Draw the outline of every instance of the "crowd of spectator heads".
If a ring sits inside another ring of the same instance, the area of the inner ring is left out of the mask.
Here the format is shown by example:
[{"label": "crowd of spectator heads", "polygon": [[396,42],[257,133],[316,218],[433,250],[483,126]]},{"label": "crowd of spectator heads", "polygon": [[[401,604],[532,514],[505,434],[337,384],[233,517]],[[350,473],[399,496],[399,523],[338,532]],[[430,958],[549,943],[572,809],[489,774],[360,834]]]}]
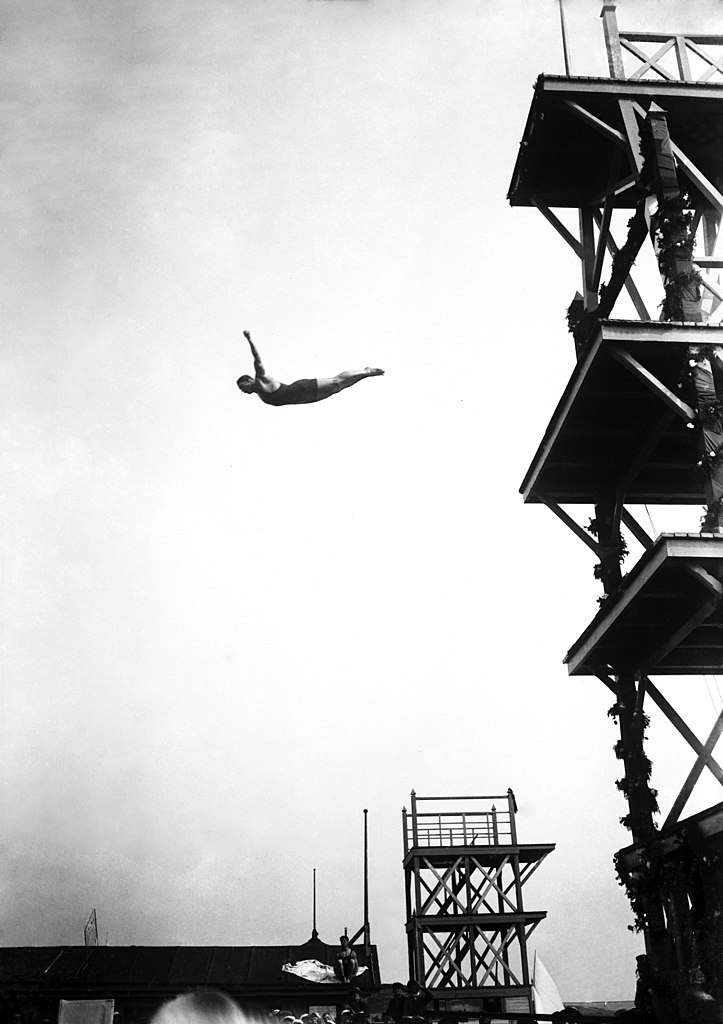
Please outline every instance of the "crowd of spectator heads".
[{"label": "crowd of spectator heads", "polygon": [[167,1002],[154,1015],[151,1024],[424,1024],[429,996],[413,981],[406,986],[395,982],[386,1012],[368,1015],[367,1005],[358,988],[352,987],[346,1000],[338,1009],[336,1019],[330,1012],[320,1013],[314,1011],[298,1016],[276,1009],[264,1019],[243,1011],[229,996],[214,990],[203,990],[182,995]]},{"label": "crowd of spectator heads", "polygon": [[341,1006],[338,1016],[338,1022],[329,1012],[321,1014],[312,1011],[299,1017],[276,1010],[272,1014],[273,1021],[277,1024],[423,1024],[427,1016],[426,1007],[429,1001],[429,996],[416,982],[410,981],[405,988],[401,983],[395,983],[392,988],[392,996],[385,1012],[369,1015],[367,1011],[367,1005],[358,988],[351,988],[347,1002]]}]

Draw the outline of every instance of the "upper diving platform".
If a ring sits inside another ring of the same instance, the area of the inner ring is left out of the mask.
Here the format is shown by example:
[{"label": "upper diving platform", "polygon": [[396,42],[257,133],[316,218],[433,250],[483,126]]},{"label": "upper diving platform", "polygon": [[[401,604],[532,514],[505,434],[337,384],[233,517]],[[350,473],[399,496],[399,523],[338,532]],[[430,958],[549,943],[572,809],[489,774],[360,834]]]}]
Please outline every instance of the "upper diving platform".
[{"label": "upper diving platform", "polygon": [[689,345],[723,345],[723,326],[661,322],[604,320],[581,354],[520,488],[526,502],[550,501],[559,504],[571,503],[594,504],[601,494],[621,493],[628,504],[705,504],[704,476],[697,464],[699,458],[695,430],[689,429],[696,412],[686,403],[679,385],[687,362]]},{"label": "upper diving platform", "polygon": [[[630,114],[642,121],[653,101],[666,112],[670,136],[674,139],[680,164],[694,164],[717,190],[723,189],[723,85],[683,81],[625,80],[541,75],[537,80],[508,195],[511,206],[577,207],[600,204],[610,191],[610,160],[612,151],[620,150],[621,164],[615,187],[615,207],[633,208],[640,198],[635,162],[629,146]],[[685,184],[694,201],[700,196],[698,186],[691,181]]]}]

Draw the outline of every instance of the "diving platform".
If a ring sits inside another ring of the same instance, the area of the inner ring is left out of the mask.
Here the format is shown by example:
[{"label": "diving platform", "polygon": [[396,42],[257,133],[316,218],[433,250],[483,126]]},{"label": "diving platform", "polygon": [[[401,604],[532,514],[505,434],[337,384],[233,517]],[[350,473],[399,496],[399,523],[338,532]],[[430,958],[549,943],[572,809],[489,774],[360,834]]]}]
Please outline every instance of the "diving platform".
[{"label": "diving platform", "polygon": [[564,660],[572,676],[618,674],[697,675],[723,672],[723,583],[723,537],[715,534],[675,534],[662,534],[625,578],[618,592],[605,599],[599,612],[568,652]]},{"label": "diving platform", "polygon": [[453,1010],[457,999],[478,1006],[480,1015],[493,1015],[495,1009],[533,1009],[532,978],[528,957],[528,938],[546,917],[546,910],[528,910],[523,903],[523,887],[555,847],[550,843],[519,843],[516,823],[517,805],[511,789],[506,794],[466,796],[411,796],[411,813],[402,812],[407,917],[406,926],[410,973],[435,1000],[435,1007],[441,1011]]},{"label": "diving platform", "polygon": [[[629,80],[539,75],[507,198],[513,207],[574,208],[601,202],[613,191],[616,208],[634,208],[641,194],[638,178],[640,156],[630,146],[630,133],[636,118],[644,119],[653,101],[666,111],[671,136],[675,139],[678,160],[684,171],[693,168],[686,183],[695,201],[710,199],[706,185],[723,179],[723,89],[718,83],[640,79]],[[619,169],[612,184],[609,172],[611,153],[619,153]],[[713,36],[700,39],[720,40]]]},{"label": "diving platform", "polygon": [[[636,928],[644,933],[656,1020],[691,1021],[723,1010],[723,804],[683,822],[680,818],[704,770],[723,786],[723,770],[712,754],[723,733],[723,712],[717,715],[707,738],[699,738],[675,705],[702,679],[670,681],[663,695],[650,676],[702,676],[723,673],[723,259],[719,246],[723,221],[723,34],[619,29],[615,0],[604,0],[600,14],[610,77],[579,77],[569,74],[538,76],[508,193],[512,207],[536,208],[579,262],[579,277],[566,314],[574,367],[521,485],[524,501],[545,504],[596,556],[594,574],[604,590],[599,609],[563,659],[571,676],[596,676],[615,696],[610,713],[620,730],[614,753],[624,766],[618,783],[629,812],[619,819],[631,833],[633,845],[618,854],[619,878],[630,900]],[[654,819],[659,807],[645,748],[649,706],[654,705],[696,755],[660,830]],[[654,541],[630,512],[633,505],[701,507],[701,533],[664,533]],[[620,575],[627,551],[625,528],[644,550],[627,575]],[[638,260],[643,251],[657,263],[661,282],[654,284]],[[623,290],[638,319],[614,319]],[[588,506],[593,518],[583,527],[579,506]],[[538,262],[553,258],[542,250]]]},{"label": "diving platform", "polygon": [[697,464],[699,456],[693,423],[696,412],[684,398],[680,386],[691,346],[723,345],[723,325],[603,320],[579,358],[520,488],[526,502],[594,504],[602,493],[622,493],[627,504],[705,504],[704,477]]}]

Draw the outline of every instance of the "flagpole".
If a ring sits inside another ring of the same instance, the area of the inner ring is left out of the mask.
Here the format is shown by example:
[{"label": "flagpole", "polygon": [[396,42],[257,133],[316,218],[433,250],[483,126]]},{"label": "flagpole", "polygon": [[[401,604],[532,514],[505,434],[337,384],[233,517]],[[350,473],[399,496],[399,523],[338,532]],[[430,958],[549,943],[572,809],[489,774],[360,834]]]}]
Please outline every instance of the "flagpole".
[{"label": "flagpole", "polygon": [[569,77],[571,76],[569,55],[567,43],[567,36],[565,19],[563,5],[563,0],[558,0],[562,38],[563,50],[566,76]]},{"label": "flagpole", "polygon": [[318,934],[316,926],[316,867],[313,870],[313,914],[312,939],[318,939]]}]

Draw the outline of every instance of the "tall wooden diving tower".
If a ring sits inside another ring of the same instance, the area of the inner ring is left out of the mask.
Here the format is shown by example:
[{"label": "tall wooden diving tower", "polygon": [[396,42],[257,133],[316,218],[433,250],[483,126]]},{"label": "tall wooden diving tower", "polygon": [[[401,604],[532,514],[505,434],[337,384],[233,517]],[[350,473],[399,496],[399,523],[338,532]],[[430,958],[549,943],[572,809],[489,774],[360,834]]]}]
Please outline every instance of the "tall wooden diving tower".
[{"label": "tall wooden diving tower", "polygon": [[422,797],[411,791],[411,811],[402,810],[408,947],[410,977],[418,982],[434,999],[438,1012],[453,1011],[458,1003],[479,1005],[481,1013],[503,1010],[532,1012],[532,983],[527,945],[530,935],[546,915],[546,911],[528,911],[523,907],[523,886],[553,848],[554,844],[519,844],[517,833],[515,797],[510,789],[504,796]]},{"label": "tall wooden diving tower", "polygon": [[[539,76],[508,195],[512,206],[537,207],[581,262],[581,283],[567,313],[577,361],[521,487],[525,502],[544,503],[594,552],[603,593],[599,610],[565,658],[570,674],[596,676],[612,693],[621,736],[614,750],[624,769],[618,787],[627,799],[632,844],[616,855],[617,868],[647,946],[643,981],[658,1022],[720,1020],[723,1012],[723,803],[680,819],[698,778],[706,769],[723,785],[723,772],[712,754],[723,727],[723,713],[702,742],[652,681],[657,674],[677,678],[723,671],[723,253],[716,254],[723,204],[723,35],[620,31],[614,1],[601,9],[610,77]],[[659,808],[644,743],[651,704],[667,718],[694,752],[694,762],[660,827],[654,820]],[[649,536],[630,509],[630,505],[704,505],[701,533]],[[652,298],[633,276],[634,262],[650,243],[662,280]],[[643,555],[625,576],[620,569],[627,550],[623,528],[642,545]],[[636,318],[614,319],[624,289]],[[589,527],[583,528],[570,505],[594,509]],[[577,228],[566,225],[560,210],[576,211]]]}]

